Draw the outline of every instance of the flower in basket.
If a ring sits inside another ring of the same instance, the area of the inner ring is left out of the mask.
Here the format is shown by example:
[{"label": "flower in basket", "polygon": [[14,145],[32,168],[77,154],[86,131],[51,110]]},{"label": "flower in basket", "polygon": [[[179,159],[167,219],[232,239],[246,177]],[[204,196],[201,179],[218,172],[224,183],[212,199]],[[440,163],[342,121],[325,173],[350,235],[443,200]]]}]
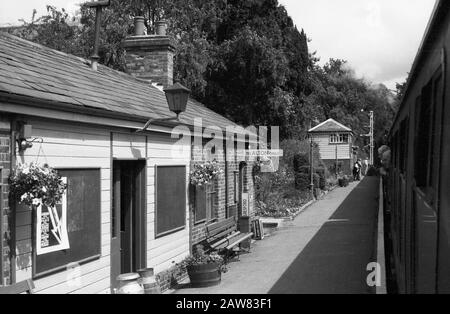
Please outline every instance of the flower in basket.
[{"label": "flower in basket", "polygon": [[206,265],[211,264],[217,264],[219,270],[223,273],[227,272],[227,267],[226,267],[224,258],[216,252],[206,253],[203,245],[197,245],[194,250],[193,255],[187,258],[183,263],[185,267],[196,266]]},{"label": "flower in basket", "polygon": [[190,175],[190,181],[192,185],[197,186],[202,186],[207,185],[211,183],[216,179],[221,176],[224,172],[217,161],[215,160],[211,162],[209,161],[205,163],[197,163],[193,165]]},{"label": "flower in basket", "polygon": [[224,262],[224,260],[217,252],[207,253],[205,251],[203,246],[201,245],[197,245],[199,246],[196,246],[195,250],[192,256],[188,257],[185,262],[186,266],[196,266],[208,264],[212,264],[216,263],[220,265]]},{"label": "flower in basket", "polygon": [[10,191],[13,196],[18,200],[20,204],[24,204],[30,206],[37,206],[44,205],[49,207],[53,207],[60,202],[67,187],[59,175],[56,170],[46,165],[41,166],[32,162],[31,164],[19,164],[9,177]]}]

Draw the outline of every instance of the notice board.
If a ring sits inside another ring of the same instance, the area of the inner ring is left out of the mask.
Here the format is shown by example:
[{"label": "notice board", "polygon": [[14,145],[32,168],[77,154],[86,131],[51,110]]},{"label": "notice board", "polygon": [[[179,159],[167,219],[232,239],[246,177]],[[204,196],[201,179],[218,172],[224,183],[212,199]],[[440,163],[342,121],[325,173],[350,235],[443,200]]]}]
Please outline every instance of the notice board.
[{"label": "notice board", "polygon": [[[60,226],[61,230],[66,229],[67,233],[68,244],[63,242],[60,249],[50,249],[46,251],[44,242],[44,248],[38,255],[35,249],[33,268],[34,268],[34,277],[40,277],[49,273],[65,270],[68,265],[74,263],[82,263],[94,259],[99,258],[101,254],[101,194],[100,169],[71,169],[57,171],[67,183],[68,186],[63,199],[64,204],[59,204],[56,209],[58,213],[52,216],[64,217],[64,226]],[[44,222],[44,225],[35,228],[36,233],[40,230],[39,238],[42,241],[42,227],[46,229],[48,220],[42,215],[36,222]],[[35,243],[36,246],[41,245],[42,250],[42,243]],[[35,239],[38,240],[38,235],[35,233]],[[64,207],[66,212],[64,215]]]},{"label": "notice board", "polygon": [[186,224],[187,192],[187,184],[186,180],[187,176],[186,171],[186,166],[156,166],[156,217],[155,221],[156,225],[156,237],[160,237],[185,228]]}]

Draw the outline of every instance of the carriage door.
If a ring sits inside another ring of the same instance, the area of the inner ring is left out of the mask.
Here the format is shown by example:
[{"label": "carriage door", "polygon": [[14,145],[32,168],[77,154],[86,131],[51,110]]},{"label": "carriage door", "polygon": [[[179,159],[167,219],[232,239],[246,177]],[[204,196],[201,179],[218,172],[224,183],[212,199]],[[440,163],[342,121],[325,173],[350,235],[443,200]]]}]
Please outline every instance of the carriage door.
[{"label": "carriage door", "polygon": [[414,199],[415,203],[415,243],[416,261],[414,265],[415,277],[415,292],[422,294],[436,293],[437,281],[437,265],[439,244],[438,239],[440,231],[438,227],[439,223],[439,216],[445,207],[439,204],[440,176],[441,171],[440,166],[440,159],[445,163],[445,158],[441,159],[441,141],[443,92],[443,77],[441,71],[437,71],[430,82],[422,91],[421,103],[416,107],[416,121],[417,125],[415,167],[416,190]]},{"label": "carriage door", "polygon": [[145,193],[146,195],[145,161],[114,161],[113,172],[113,201],[111,223],[112,223],[111,254],[111,285],[113,289],[117,287],[116,277],[121,274],[135,272],[140,269],[145,267],[146,263],[146,214]]},{"label": "carriage door", "polygon": [[437,285],[438,289],[437,293],[446,294],[450,293],[450,195],[449,191],[450,185],[450,158],[450,108],[449,104],[443,105],[443,114],[441,150],[440,189],[439,231],[438,264],[438,281]]}]

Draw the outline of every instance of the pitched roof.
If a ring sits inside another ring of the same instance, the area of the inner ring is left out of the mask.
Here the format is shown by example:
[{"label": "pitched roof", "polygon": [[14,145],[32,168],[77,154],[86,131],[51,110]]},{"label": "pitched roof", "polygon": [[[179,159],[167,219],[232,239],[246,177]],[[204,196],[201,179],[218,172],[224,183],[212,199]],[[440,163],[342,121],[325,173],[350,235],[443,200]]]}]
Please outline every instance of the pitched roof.
[{"label": "pitched roof", "polygon": [[309,130],[309,133],[319,133],[338,132],[351,132],[353,131],[349,128],[338,122],[333,119],[330,119]]},{"label": "pitched roof", "polygon": [[[101,112],[108,113],[122,114],[133,120],[133,117],[139,118],[158,119],[172,118],[176,115],[169,111],[164,92],[148,83],[144,82],[124,73],[99,65],[97,72],[91,69],[88,60],[60,52],[5,33],[0,32],[0,96],[23,96],[39,100],[50,101],[55,108],[63,108],[65,104],[82,109],[94,109]],[[193,125],[195,118],[203,118],[203,127],[212,126],[217,126],[224,129],[228,126],[236,126],[236,124],[193,100],[189,100],[186,112],[180,115],[180,124]]]}]

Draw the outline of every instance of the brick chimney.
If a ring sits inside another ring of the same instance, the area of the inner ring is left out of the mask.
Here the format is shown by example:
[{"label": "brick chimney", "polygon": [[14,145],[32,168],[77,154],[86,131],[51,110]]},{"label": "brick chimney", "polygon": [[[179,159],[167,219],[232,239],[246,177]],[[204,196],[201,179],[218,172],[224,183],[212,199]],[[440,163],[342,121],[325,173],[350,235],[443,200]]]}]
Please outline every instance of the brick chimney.
[{"label": "brick chimney", "polygon": [[154,35],[145,35],[144,17],[135,17],[135,35],[125,38],[124,46],[126,53],[126,69],[127,73],[139,79],[150,80],[154,83],[158,83],[166,87],[173,85],[173,69],[174,67],[173,60],[176,47],[174,39],[166,35],[167,22],[163,21],[157,22],[156,29],[157,33]]}]

